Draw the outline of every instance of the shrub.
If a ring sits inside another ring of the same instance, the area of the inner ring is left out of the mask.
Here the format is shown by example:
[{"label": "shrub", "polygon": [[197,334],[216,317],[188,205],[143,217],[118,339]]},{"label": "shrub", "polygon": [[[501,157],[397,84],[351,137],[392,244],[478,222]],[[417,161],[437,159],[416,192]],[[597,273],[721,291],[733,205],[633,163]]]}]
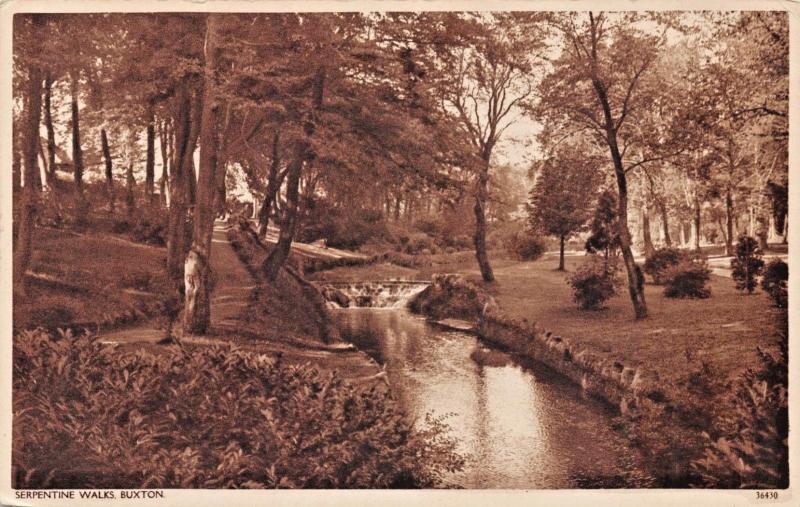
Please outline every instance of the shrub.
[{"label": "shrub", "polygon": [[546,246],[543,239],[526,230],[518,233],[510,238],[505,246],[509,254],[520,260],[527,261],[535,261],[544,254]]},{"label": "shrub", "polygon": [[14,377],[13,473],[15,487],[212,488],[355,488],[428,487],[436,484],[445,473],[457,470],[464,461],[453,452],[454,441],[446,437],[442,420],[429,418],[424,430],[415,430],[386,390],[375,384],[354,386],[331,373],[322,373],[309,366],[284,365],[281,360],[231,347],[163,348],[158,352],[110,350],[90,336],[74,337],[66,333],[58,339],[40,331],[20,334],[14,340]]},{"label": "shrub", "polygon": [[677,264],[669,267],[661,275],[665,285],[664,296],[671,298],[706,298],[710,296],[710,290],[705,286],[709,280],[711,272],[704,261],[695,261],[684,259]]},{"label": "shrub", "polygon": [[731,261],[732,275],[737,289],[746,291],[751,294],[757,285],[757,277],[763,269],[764,265],[761,249],[755,239],[746,235],[742,235],[737,242],[735,256]]},{"label": "shrub", "polygon": [[768,293],[777,307],[782,308],[787,308],[788,304],[788,295],[787,291],[788,275],[788,264],[779,259],[775,259],[766,265],[761,284],[764,291]]},{"label": "shrub", "polygon": [[162,246],[166,244],[166,214],[163,218],[157,217],[152,217],[143,215],[138,217],[132,226],[130,232],[131,236],[134,241]]},{"label": "shrub", "polygon": [[423,217],[415,221],[414,226],[420,231],[432,236],[438,235],[440,228],[439,222],[436,218],[432,217]]},{"label": "shrub", "polygon": [[616,268],[612,265],[607,266],[603,259],[593,255],[591,259],[580,265],[572,275],[567,278],[573,290],[573,299],[581,309],[590,310],[598,310],[603,308],[606,301],[616,294],[619,283],[616,273]]},{"label": "shrub", "polygon": [[416,233],[411,235],[405,246],[405,253],[410,254],[420,254],[427,249],[429,253],[435,248],[435,242],[431,237],[424,233]]},{"label": "shrub", "polygon": [[649,257],[645,261],[644,266],[644,272],[651,276],[655,284],[659,285],[665,283],[665,274],[668,269],[679,264],[683,261],[689,259],[690,255],[686,252],[676,248],[666,247],[657,250]]}]

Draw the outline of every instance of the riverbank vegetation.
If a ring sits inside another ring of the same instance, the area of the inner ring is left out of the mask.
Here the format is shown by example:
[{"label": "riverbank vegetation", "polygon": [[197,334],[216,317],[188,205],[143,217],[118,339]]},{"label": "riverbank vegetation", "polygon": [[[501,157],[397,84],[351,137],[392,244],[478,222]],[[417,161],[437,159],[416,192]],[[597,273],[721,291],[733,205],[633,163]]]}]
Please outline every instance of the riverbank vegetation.
[{"label": "riverbank vegetation", "polygon": [[279,358],[229,347],[185,346],[123,352],[99,343],[93,335],[56,336],[39,331],[20,333],[14,341],[14,398],[13,473],[15,488],[414,488],[435,486],[443,474],[459,469],[462,461],[447,438],[440,421],[430,419],[427,431],[415,430],[382,384],[354,385],[329,372],[284,363]]}]

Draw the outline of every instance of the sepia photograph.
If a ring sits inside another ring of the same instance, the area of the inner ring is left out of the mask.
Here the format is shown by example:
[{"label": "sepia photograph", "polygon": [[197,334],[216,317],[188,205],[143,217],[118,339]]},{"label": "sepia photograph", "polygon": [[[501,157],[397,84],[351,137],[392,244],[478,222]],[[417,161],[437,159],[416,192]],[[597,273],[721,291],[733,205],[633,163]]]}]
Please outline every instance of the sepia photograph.
[{"label": "sepia photograph", "polygon": [[739,491],[729,502],[789,502],[789,224],[789,188],[790,18],[797,15],[783,3],[739,2],[729,10],[640,10],[574,4],[555,11],[545,2],[482,5],[335,3],[323,9],[263,2],[137,6],[73,2],[30,8],[21,0],[4,13],[8,57],[3,74],[3,241],[8,266],[5,329],[9,395],[4,505],[150,499],[185,504],[177,493],[188,490],[540,490]]}]

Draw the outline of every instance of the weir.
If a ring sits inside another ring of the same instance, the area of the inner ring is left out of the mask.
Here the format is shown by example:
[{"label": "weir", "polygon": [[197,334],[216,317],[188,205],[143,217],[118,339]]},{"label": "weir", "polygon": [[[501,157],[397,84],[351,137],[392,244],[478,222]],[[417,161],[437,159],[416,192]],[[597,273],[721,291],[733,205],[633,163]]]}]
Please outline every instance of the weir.
[{"label": "weir", "polygon": [[415,296],[432,284],[427,281],[403,280],[386,280],[384,281],[333,282],[319,282],[315,283],[324,297],[329,308],[339,309],[344,308],[402,308]]}]

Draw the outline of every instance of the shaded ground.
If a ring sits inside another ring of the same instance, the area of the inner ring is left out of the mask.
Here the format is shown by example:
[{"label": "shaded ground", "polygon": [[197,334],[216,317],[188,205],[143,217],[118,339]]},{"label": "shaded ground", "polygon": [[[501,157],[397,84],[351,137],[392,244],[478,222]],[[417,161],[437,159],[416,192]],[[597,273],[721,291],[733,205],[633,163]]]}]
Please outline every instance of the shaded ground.
[{"label": "shaded ground", "polygon": [[14,294],[14,328],[21,329],[38,326],[49,327],[64,326],[75,323],[95,324],[111,320],[124,313],[135,312],[140,315],[151,314],[157,310],[160,295],[164,293],[168,284],[164,271],[165,249],[131,242],[123,237],[109,234],[80,234],[61,229],[38,228],[34,232],[34,252],[28,276],[29,286],[27,298]]},{"label": "shaded ground", "polygon": [[[226,236],[227,227],[219,223],[214,228],[211,263],[216,279],[212,300],[211,332],[205,337],[182,337],[183,346],[230,345],[272,355],[280,354],[284,361],[297,364],[310,363],[321,369],[335,370],[347,378],[368,378],[380,372],[378,365],[361,352],[335,343],[324,344],[320,336],[320,324],[308,309],[309,303],[302,291],[288,275],[283,274],[273,286],[265,286],[257,283],[240,260]],[[124,347],[145,347],[157,350],[155,343],[164,337],[164,331],[155,321],[135,328],[106,333],[100,338],[105,342],[118,344]]]}]

